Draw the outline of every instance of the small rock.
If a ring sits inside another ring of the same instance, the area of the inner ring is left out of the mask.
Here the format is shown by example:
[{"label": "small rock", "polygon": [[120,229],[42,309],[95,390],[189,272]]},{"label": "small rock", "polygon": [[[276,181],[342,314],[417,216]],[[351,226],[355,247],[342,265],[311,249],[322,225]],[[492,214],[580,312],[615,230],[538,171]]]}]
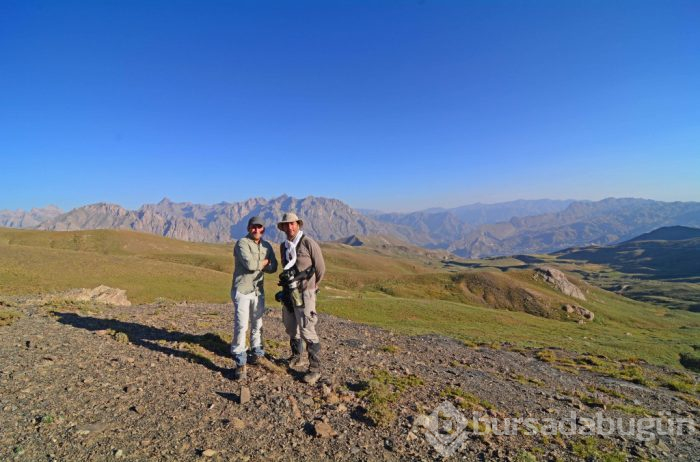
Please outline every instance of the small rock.
[{"label": "small rock", "polygon": [[421,414],[416,417],[414,421],[414,424],[419,427],[427,428],[430,424],[430,420],[428,416],[424,415]]},{"label": "small rock", "polygon": [[207,457],[213,457],[215,456],[217,452],[211,449],[208,449],[202,452],[202,456]]},{"label": "small rock", "polygon": [[248,403],[251,399],[251,395],[250,390],[248,387],[242,386],[240,392],[239,404],[244,404]]},{"label": "small rock", "polygon": [[114,454],[116,458],[122,458],[123,456],[123,451],[120,449],[116,451],[115,452]]},{"label": "small rock", "polygon": [[241,419],[233,417],[232,424],[235,430],[242,430],[244,429],[246,425],[245,422]]},{"label": "small rock", "polygon": [[87,435],[91,433],[97,433],[106,429],[106,425],[98,423],[86,425],[76,428],[76,435]]},{"label": "small rock", "polygon": [[290,395],[288,398],[292,411],[293,414],[296,419],[301,419],[302,415],[297,403],[296,398]]},{"label": "small rock", "polygon": [[328,385],[324,384],[322,386],[322,396],[324,397],[328,397],[332,392],[331,388]]},{"label": "small rock", "polygon": [[328,423],[322,421],[314,423],[314,430],[316,437],[325,438],[333,437],[337,435],[337,434]]}]

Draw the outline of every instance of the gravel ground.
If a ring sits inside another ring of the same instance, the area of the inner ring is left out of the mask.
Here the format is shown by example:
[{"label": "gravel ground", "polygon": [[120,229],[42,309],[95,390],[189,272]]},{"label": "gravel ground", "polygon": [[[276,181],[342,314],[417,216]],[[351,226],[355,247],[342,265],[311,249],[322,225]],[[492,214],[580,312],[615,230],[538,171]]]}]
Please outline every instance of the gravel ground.
[{"label": "gravel ground", "polygon": [[[121,308],[74,306],[36,306],[18,301],[14,309],[24,315],[11,325],[0,327],[0,460],[34,461],[111,460],[430,460],[443,458],[425,437],[428,414],[444,401],[457,405],[469,418],[473,409],[493,418],[566,418],[574,411],[580,417],[593,417],[598,411],[607,417],[627,419],[643,417],[618,408],[646,409],[651,416],[699,421],[700,409],[665,388],[650,388],[584,371],[574,375],[535,358],[536,350],[516,351],[467,346],[454,340],[437,336],[411,337],[321,314],[318,328],[322,339],[323,380],[312,386],[300,382],[301,371],[287,370],[288,348],[279,310],[269,310],[264,321],[269,362],[249,367],[245,384],[230,380],[231,363],[225,338],[231,329],[232,306],[206,304],[150,305]],[[700,440],[696,434],[659,436],[648,442],[620,434],[602,438],[567,436],[475,434],[467,430],[462,444],[455,447],[451,458],[458,460],[607,460],[677,460],[700,461]],[[387,425],[374,425],[366,383],[371,377],[392,377],[387,385],[392,399],[380,403],[396,415]],[[437,433],[449,441],[455,434],[444,430]],[[594,403],[580,397],[584,395],[597,397]],[[603,386],[607,392],[590,390]]]}]

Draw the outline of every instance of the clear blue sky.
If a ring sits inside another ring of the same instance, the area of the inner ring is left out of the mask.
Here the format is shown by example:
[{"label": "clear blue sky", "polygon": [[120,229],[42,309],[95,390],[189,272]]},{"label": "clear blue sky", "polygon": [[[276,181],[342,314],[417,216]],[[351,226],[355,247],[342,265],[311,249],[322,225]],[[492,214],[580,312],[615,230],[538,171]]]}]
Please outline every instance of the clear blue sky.
[{"label": "clear blue sky", "polygon": [[168,196],[171,200],[211,203],[281,195],[335,197],[357,207],[400,211],[522,198],[589,198],[631,196],[667,200],[700,200],[700,2],[652,1],[319,1],[251,2],[197,1],[4,1],[0,5],[0,209],[28,208],[53,203],[65,209],[99,201],[115,202],[130,208]]}]

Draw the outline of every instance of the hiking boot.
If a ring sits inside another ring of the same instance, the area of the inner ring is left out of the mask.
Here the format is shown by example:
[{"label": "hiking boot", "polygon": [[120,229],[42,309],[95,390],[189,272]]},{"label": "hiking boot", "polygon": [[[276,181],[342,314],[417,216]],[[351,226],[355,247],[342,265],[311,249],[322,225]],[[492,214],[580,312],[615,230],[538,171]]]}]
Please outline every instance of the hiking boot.
[{"label": "hiking boot", "polygon": [[253,354],[249,356],[248,360],[248,364],[255,365],[256,365],[259,363],[260,359],[264,359],[264,355],[259,355]]},{"label": "hiking boot", "polygon": [[237,381],[244,380],[247,378],[247,372],[246,365],[242,365],[235,368],[233,375],[233,379]]},{"label": "hiking boot", "polygon": [[297,368],[302,367],[308,364],[305,360],[302,355],[303,349],[303,343],[302,339],[290,339],[290,346],[292,353],[292,355],[289,360],[289,367],[293,369]]},{"label": "hiking boot", "polygon": [[320,352],[320,343],[316,342],[307,342],[307,346],[309,363],[309,370],[304,376],[302,380],[306,383],[312,385],[316,383],[320,379],[321,375],[320,371],[321,367],[319,356]]},{"label": "hiking boot", "polygon": [[314,385],[321,377],[321,375],[320,371],[312,371],[310,370],[303,376],[302,381],[310,385]]},{"label": "hiking boot", "polygon": [[307,347],[309,363],[309,371],[320,371],[321,367],[320,358],[320,342],[307,342]]},{"label": "hiking boot", "polygon": [[290,358],[289,363],[289,367],[293,369],[300,368],[308,365],[309,364],[307,360],[301,355],[295,355]]}]

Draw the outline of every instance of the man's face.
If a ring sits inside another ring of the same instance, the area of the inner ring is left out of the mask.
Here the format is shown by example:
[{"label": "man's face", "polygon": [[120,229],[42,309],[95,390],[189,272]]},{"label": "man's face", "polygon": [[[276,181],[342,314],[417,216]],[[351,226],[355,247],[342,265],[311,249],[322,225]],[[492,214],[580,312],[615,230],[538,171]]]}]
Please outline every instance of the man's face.
[{"label": "man's face", "polygon": [[248,231],[255,240],[260,239],[261,237],[264,233],[264,227],[261,225],[252,225],[248,227]]},{"label": "man's face", "polygon": [[284,223],[282,224],[282,228],[286,235],[289,240],[291,240],[295,237],[299,230],[299,226],[298,222],[287,222],[289,223]]}]

